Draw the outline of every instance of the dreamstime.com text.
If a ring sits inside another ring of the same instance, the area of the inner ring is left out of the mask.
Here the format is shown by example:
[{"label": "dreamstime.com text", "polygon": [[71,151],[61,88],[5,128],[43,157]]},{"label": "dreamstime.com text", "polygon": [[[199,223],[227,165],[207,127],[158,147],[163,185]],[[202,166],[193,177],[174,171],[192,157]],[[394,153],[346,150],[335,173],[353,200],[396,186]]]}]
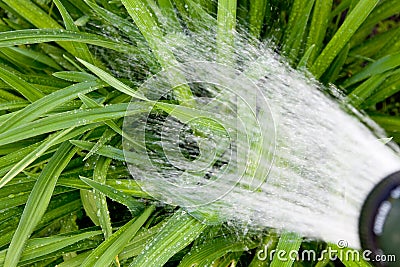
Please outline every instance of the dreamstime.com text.
[{"label": "dreamstime.com text", "polygon": [[293,250],[289,251],[276,249],[270,249],[268,244],[262,249],[257,252],[257,256],[259,260],[264,261],[266,260],[271,261],[275,257],[284,262],[289,261],[320,261],[324,259],[328,258],[333,261],[337,259],[348,261],[358,262],[362,260],[370,262],[396,262],[396,256],[391,254],[387,255],[382,254],[378,255],[373,254],[372,251],[368,250],[360,251],[351,249],[347,249],[347,242],[344,240],[339,240],[337,244],[338,249],[333,248],[330,246],[326,249],[318,253],[314,250]]}]

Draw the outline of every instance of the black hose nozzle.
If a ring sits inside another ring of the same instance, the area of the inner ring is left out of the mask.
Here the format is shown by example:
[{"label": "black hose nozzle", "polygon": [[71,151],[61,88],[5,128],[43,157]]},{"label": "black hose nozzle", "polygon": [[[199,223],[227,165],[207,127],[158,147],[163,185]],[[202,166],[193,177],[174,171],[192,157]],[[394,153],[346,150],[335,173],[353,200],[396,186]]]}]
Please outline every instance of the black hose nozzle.
[{"label": "black hose nozzle", "polygon": [[370,193],[363,204],[359,220],[359,232],[362,249],[371,251],[370,259],[370,263],[380,267],[400,267],[400,171],[388,176],[376,185]]}]

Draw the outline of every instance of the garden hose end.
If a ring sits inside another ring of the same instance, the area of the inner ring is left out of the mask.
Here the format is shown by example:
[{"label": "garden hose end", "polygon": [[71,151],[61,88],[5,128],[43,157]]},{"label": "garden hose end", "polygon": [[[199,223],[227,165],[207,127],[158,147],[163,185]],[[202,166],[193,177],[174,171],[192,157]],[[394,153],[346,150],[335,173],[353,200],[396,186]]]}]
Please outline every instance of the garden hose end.
[{"label": "garden hose end", "polygon": [[369,258],[372,264],[381,267],[400,267],[400,170],[386,177],[374,187],[367,197],[362,207],[359,222],[359,234],[362,248],[371,253]]}]

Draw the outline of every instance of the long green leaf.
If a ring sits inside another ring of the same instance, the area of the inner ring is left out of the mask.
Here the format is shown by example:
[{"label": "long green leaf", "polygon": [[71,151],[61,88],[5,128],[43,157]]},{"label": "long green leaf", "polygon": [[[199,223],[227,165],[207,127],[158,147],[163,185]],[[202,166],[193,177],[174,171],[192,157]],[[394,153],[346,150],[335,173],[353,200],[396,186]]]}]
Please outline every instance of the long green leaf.
[{"label": "long green leaf", "polygon": [[102,19],[106,22],[113,25],[125,33],[132,41],[136,42],[140,41],[144,41],[144,39],[135,25],[112,12],[106,9],[99,6],[95,1],[91,0],[85,0],[85,4],[86,2],[93,10]]},{"label": "long green leaf", "polygon": [[[72,18],[69,14],[67,10],[59,0],[53,0],[53,1],[56,5],[62,16],[64,21],[65,27],[68,30],[79,32],[78,28],[75,24]],[[88,48],[86,44],[82,43],[76,43],[72,42],[71,44],[73,49],[74,49],[73,55],[78,56],[93,64],[94,64],[94,59]]]},{"label": "long green leaf", "polygon": [[234,32],[236,28],[236,18],[237,0],[218,0],[217,25],[218,25],[217,32],[217,42],[218,58],[219,62],[228,65],[232,66],[233,62],[234,42]]},{"label": "long green leaf", "polygon": [[[112,235],[112,231],[111,220],[106,199],[106,195],[99,191],[95,190],[95,192],[91,193],[95,196],[96,202],[97,210],[96,214],[99,219],[99,223],[103,231],[105,239],[108,239]],[[107,174],[108,169],[111,162],[110,158],[103,157],[99,157],[96,161],[96,165],[93,172],[93,181],[103,184],[106,182]]]},{"label": "long green leaf", "polygon": [[315,3],[309,32],[305,49],[306,51],[315,44],[315,47],[311,53],[308,63],[309,67],[313,63],[315,59],[318,54],[322,49],[323,43],[327,30],[329,23],[329,15],[331,11],[333,3],[333,0],[316,0]]},{"label": "long green leaf", "polygon": [[71,100],[75,98],[80,94],[85,94],[103,87],[107,85],[99,80],[95,81],[84,82],[72,85],[61,90],[59,90],[36,101],[22,110],[16,112],[4,122],[0,124],[0,134],[6,131],[9,129],[17,127],[34,120],[44,115],[48,112],[52,110],[56,107]]},{"label": "long green leaf", "polygon": [[372,119],[376,122],[388,132],[391,133],[396,133],[399,131],[400,127],[400,118],[396,116],[380,115],[370,115]]},{"label": "long green leaf", "polygon": [[[124,152],[120,149],[110,146],[107,145],[102,147],[98,149],[96,153],[100,155],[121,161],[125,161]],[[79,140],[70,140],[70,142],[81,149],[90,150],[95,146],[95,144],[91,142]]]},{"label": "long green leaf", "polygon": [[310,70],[313,75],[318,78],[324,73],[332,62],[349,40],[375,7],[380,0],[364,0],[359,2],[350,13],[342,25],[338,30],[318,57],[315,62],[312,66]]},{"label": "long green leaf", "polygon": [[388,73],[382,73],[371,77],[360,85],[349,94],[349,98],[353,106],[358,107],[372,94],[377,90],[377,89],[384,81],[390,74]]},{"label": "long green leaf", "polygon": [[[160,63],[162,67],[166,69],[177,64],[178,63],[175,57],[164,41],[162,31],[157,24],[151,13],[143,2],[139,0],[123,0],[121,1],[147,41],[154,55]],[[178,72],[171,76],[174,81],[173,84],[185,84],[180,86],[176,86],[174,89],[174,93],[176,94],[177,98],[182,104],[191,105],[193,104],[193,96],[189,87],[184,82],[184,77]]]},{"label": "long green leaf", "polygon": [[273,267],[291,267],[294,261],[294,260],[291,253],[293,251],[298,251],[302,242],[302,240],[301,236],[295,233],[282,233],[279,239],[276,250],[279,251],[284,251],[284,260],[280,257],[274,256],[270,266]]},{"label": "long green leaf", "polygon": [[57,41],[60,42],[78,42],[90,44],[111,49],[119,52],[135,54],[139,54],[138,49],[133,46],[119,42],[116,42],[101,36],[93,34],[81,32],[79,33],[73,31],[69,31],[61,29],[29,29],[27,30],[21,30],[4,32],[0,32],[0,47],[7,47],[16,45],[29,44]]},{"label": "long green leaf", "polygon": [[89,81],[96,80],[96,77],[88,73],[83,72],[71,71],[59,71],[61,72],[56,72],[52,74],[52,75],[56,77],[67,81],[76,82],[85,82]]},{"label": "long green leaf", "polygon": [[151,206],[144,211],[138,218],[133,219],[122,227],[116,232],[107,240],[105,241],[90,254],[82,264],[81,266],[86,267],[101,267],[108,266],[112,261],[123,249],[126,245],[135,235],[140,228],[147,220],[155,208]]},{"label": "long green leaf", "polygon": [[364,102],[362,106],[366,107],[374,105],[379,102],[382,101],[391,96],[399,91],[400,91],[400,70],[396,70],[391,73],[389,77],[379,86],[379,90],[378,90],[369,98]]},{"label": "long green leaf", "polygon": [[[43,28],[60,29],[62,28],[52,17],[47,14],[39,7],[36,4],[29,0],[3,0],[3,1],[25,19],[27,20],[35,26],[39,28]],[[61,44],[66,50],[72,53],[75,52],[73,48],[70,43]]]},{"label": "long green leaf", "polygon": [[267,5],[267,1],[265,0],[252,0],[254,1],[250,1],[249,6],[250,4],[249,11],[249,31],[254,37],[259,38],[260,36],[264,21],[264,17],[266,12]]},{"label": "long green leaf", "polygon": [[20,93],[28,100],[31,102],[33,102],[43,97],[44,95],[41,91],[34,86],[28,83],[13,73],[0,66],[0,78]]},{"label": "long green leaf", "polygon": [[35,160],[38,158],[60,139],[67,134],[73,129],[71,128],[58,133],[54,136],[50,137],[47,141],[44,142],[15,165],[12,168],[5,176],[0,179],[0,188],[4,186],[6,184],[13,178],[17,175],[30,164]]},{"label": "long green leaf", "polygon": [[43,170],[36,183],[30,195],[19,223],[10,245],[6,256],[4,266],[15,267],[17,265],[23,250],[29,237],[37,225],[44,214],[50,201],[53,191],[57,181],[58,177],[66,166],[75,153],[77,149],[72,147],[72,145],[65,141],[60,147]]},{"label": "long green leaf", "polygon": [[142,100],[147,100],[147,98],[140,94],[111,75],[105,71],[104,71],[97,67],[83,60],[78,58],[77,60],[87,67],[88,69],[98,76],[98,77],[111,86],[117,89],[123,93],[127,94],[135,98]]},{"label": "long green leaf", "polygon": [[149,105],[145,103],[137,103],[136,106],[138,108],[131,111],[127,111],[128,104],[117,104],[105,106],[104,108],[100,108],[70,111],[49,116],[17,127],[0,134],[0,145],[8,144],[19,141],[24,139],[59,130],[74,127],[100,122],[102,122],[117,118],[120,118],[126,115],[138,114],[149,110]]},{"label": "long green leaf", "polygon": [[145,249],[146,243],[150,242],[150,241],[160,230],[163,226],[165,222],[166,221],[162,221],[162,222],[148,229],[144,228],[141,229],[140,233],[137,234],[129,243],[119,255],[120,260],[131,258],[138,255]]},{"label": "long green leaf", "polygon": [[351,49],[349,61],[353,59],[353,61],[359,57],[374,58],[378,58],[385,55],[392,54],[396,53],[399,49],[396,50],[399,44],[400,34],[400,27],[391,29],[382,33],[377,34],[365,41],[360,45]]},{"label": "long green leaf", "polygon": [[283,51],[285,55],[287,55],[289,60],[294,63],[298,57],[305,34],[308,22],[311,12],[315,0],[310,0],[306,1],[300,0],[295,0],[293,4],[289,19],[288,25],[286,29],[284,42],[283,47]]},{"label": "long green leaf", "polygon": [[387,0],[385,1],[380,1],[379,5],[378,5],[364,22],[359,29],[354,35],[351,41],[352,45],[357,45],[363,42],[366,37],[371,34],[371,32],[376,25],[380,22],[390,17],[399,13],[400,11],[400,2],[396,0]]},{"label": "long green leaf", "polygon": [[209,242],[204,243],[197,247],[192,248],[192,249],[188,255],[184,257],[178,267],[204,266],[210,266],[214,261],[230,252],[240,252],[252,249],[256,247],[256,243],[252,241],[248,238],[239,238],[235,235],[236,236],[226,236],[210,240]]},{"label": "long green leaf", "polygon": [[370,77],[374,75],[380,74],[389,70],[396,68],[400,66],[400,53],[396,53],[398,54],[389,55],[382,58],[370,64],[361,71],[345,81],[342,86],[347,87],[358,82]]},{"label": "long green leaf", "polygon": [[101,184],[92,180],[82,177],[80,177],[80,179],[91,187],[100,192],[111,199],[120,203],[124,205],[134,214],[136,214],[143,209],[144,205],[123,192],[118,190],[115,188],[111,186],[103,184]]},{"label": "long green leaf", "polygon": [[150,262],[154,267],[163,266],[172,256],[187,246],[206,228],[206,225],[195,219],[185,212],[181,210],[179,210],[171,217],[159,233],[153,239],[150,246],[138,256],[134,260],[129,266],[132,267],[148,267]]},{"label": "long green leaf", "polygon": [[[24,261],[40,257],[53,252],[61,249],[73,244],[100,234],[101,234],[101,231],[87,231],[89,232],[80,233],[72,235],[63,235],[41,238],[32,239],[27,242],[26,248],[22,254],[21,261]],[[4,260],[7,250],[0,251],[0,264],[4,264]]]},{"label": "long green leaf", "polygon": [[[14,165],[20,161],[44,142],[44,140],[33,144],[27,144],[22,148],[16,150],[0,158],[0,168],[7,167],[7,171],[11,169]],[[61,143],[85,132],[91,130],[97,126],[99,125],[85,125],[87,126],[78,127],[68,133],[60,138],[59,138],[54,142],[54,146]],[[1,170],[0,173],[2,173]]]},{"label": "long green leaf", "polygon": [[58,70],[62,69],[53,59],[46,55],[40,52],[29,49],[16,47],[4,47],[0,48],[0,52],[7,56],[9,61],[11,61],[15,64],[24,68],[33,68],[41,70],[47,70],[51,68]]},{"label": "long green leaf", "polygon": [[20,100],[15,100],[13,101],[12,101],[4,103],[0,103],[0,111],[9,110],[9,111],[26,107],[29,103],[28,101]]}]

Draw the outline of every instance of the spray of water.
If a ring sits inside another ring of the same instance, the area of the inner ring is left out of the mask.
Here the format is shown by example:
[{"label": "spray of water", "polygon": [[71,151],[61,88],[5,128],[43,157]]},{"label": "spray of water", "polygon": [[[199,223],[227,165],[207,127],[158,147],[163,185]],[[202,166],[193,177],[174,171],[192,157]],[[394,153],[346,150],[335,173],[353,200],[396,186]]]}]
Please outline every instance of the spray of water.
[{"label": "spray of water", "polygon": [[[324,88],[305,73],[294,70],[279,56],[273,51],[273,44],[268,42],[261,43],[235,31],[235,42],[233,46],[228,45],[222,49],[231,60],[221,59],[221,47],[216,49],[215,29],[211,25],[217,25],[213,18],[205,17],[203,22],[191,25],[191,31],[167,31],[161,47],[172,52],[176,60],[172,67],[160,70],[153,56],[146,49],[139,58],[135,55],[120,59],[122,68],[114,65],[114,74],[121,77],[138,76],[137,71],[143,63],[150,72],[157,73],[140,86],[139,92],[152,104],[149,113],[126,117],[124,123],[124,148],[130,172],[148,193],[163,202],[184,207],[195,216],[208,222],[228,220],[248,227],[261,228],[269,227],[282,231],[294,231],[310,237],[332,242],[344,239],[353,247],[359,247],[357,223],[361,206],[367,194],[378,181],[400,167],[400,162],[393,146],[389,147],[377,140],[384,133],[366,117],[353,110],[334,88]],[[179,103],[175,97],[177,88],[190,88],[193,94],[192,101]],[[138,108],[141,100],[133,99],[129,108],[132,112]]]}]

